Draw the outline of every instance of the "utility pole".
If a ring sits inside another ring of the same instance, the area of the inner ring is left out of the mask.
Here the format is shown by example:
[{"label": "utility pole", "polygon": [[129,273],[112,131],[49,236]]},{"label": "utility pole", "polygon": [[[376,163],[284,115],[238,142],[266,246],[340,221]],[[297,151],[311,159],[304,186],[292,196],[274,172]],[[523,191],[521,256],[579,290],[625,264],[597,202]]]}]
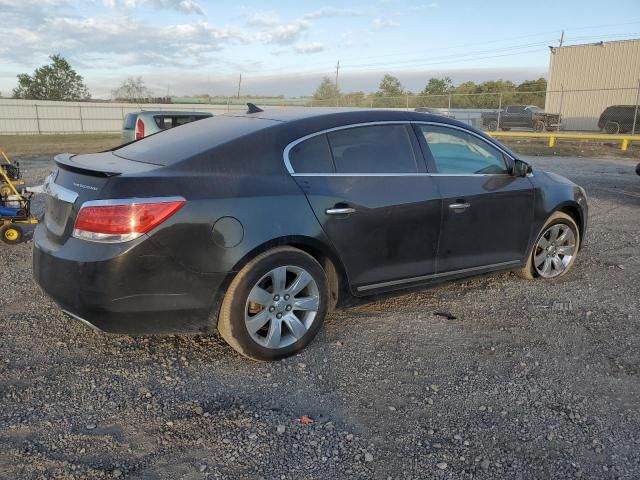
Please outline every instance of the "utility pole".
[{"label": "utility pole", "polygon": [[237,97],[238,99],[240,98],[240,94],[242,78],[241,72],[239,75],[238,88],[237,93]]},{"label": "utility pole", "polygon": [[564,36],[564,30],[562,30],[561,35],[559,42],[559,47],[562,47],[563,46]]},{"label": "utility pole", "polygon": [[336,90],[338,90],[338,80],[340,64],[339,65],[339,60],[338,60],[336,68],[336,72],[335,83]]}]

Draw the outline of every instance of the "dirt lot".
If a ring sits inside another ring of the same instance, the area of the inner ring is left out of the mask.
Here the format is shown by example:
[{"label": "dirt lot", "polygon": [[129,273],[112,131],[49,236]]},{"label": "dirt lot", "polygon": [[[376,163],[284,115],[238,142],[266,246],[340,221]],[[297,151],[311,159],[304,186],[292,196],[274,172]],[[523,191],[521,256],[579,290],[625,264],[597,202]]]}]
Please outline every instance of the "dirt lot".
[{"label": "dirt lot", "polygon": [[[255,363],[240,357],[216,337],[133,338],[100,334],[64,317],[33,283],[30,264],[31,243],[0,249],[0,479],[62,478],[209,479],[447,478],[518,479],[579,478],[640,479],[640,180],[630,159],[531,158],[533,165],[568,176],[585,187],[590,197],[591,221],[586,244],[571,274],[557,281],[523,281],[506,272],[393,297],[383,298],[331,315],[316,341],[301,355],[276,363]],[[40,182],[49,170],[47,157],[24,162],[27,181]],[[315,421],[303,426],[298,419],[305,414]]]}]

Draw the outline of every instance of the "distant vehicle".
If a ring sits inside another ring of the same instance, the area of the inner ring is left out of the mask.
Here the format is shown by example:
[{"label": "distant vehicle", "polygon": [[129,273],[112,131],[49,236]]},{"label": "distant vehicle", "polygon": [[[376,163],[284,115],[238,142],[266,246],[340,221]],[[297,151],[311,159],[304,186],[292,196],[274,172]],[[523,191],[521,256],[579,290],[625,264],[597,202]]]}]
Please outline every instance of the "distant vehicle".
[{"label": "distant vehicle", "polygon": [[532,105],[509,105],[503,110],[481,114],[483,126],[490,131],[495,131],[499,128],[507,132],[512,128],[530,128],[537,132],[552,131],[558,130],[560,123],[560,114],[545,113],[540,107]]},{"label": "distant vehicle", "polygon": [[450,114],[442,112],[441,110],[437,108],[427,107],[418,107],[414,109],[414,111],[420,113],[426,113],[430,114],[443,116],[449,118],[454,118],[454,116]]},{"label": "distant vehicle", "polygon": [[[33,271],[38,283],[71,316],[112,333],[213,333],[216,329],[233,348],[254,359],[273,360],[297,353],[315,337],[328,311],[352,298],[512,268],[526,278],[556,279],[572,269],[588,222],[586,191],[565,178],[533,168],[495,140],[456,120],[429,114],[392,110],[293,108],[265,112],[251,104],[245,115],[235,112],[200,121],[99,154],[57,155],[56,167],[43,187],[47,195],[45,217],[34,233]],[[554,292],[564,291],[562,282],[550,286]]]},{"label": "distant vehicle", "polygon": [[143,111],[128,113],[124,118],[121,140],[123,144],[146,137],[157,132],[213,116],[211,113],[201,112],[177,111]]},{"label": "distant vehicle", "polygon": [[[638,109],[637,119],[636,116],[636,105],[615,105],[607,107],[599,117],[598,125],[599,129],[609,134],[626,133],[632,131],[633,127],[634,117],[636,122],[640,123],[640,107]],[[640,130],[637,126],[636,131]]]}]

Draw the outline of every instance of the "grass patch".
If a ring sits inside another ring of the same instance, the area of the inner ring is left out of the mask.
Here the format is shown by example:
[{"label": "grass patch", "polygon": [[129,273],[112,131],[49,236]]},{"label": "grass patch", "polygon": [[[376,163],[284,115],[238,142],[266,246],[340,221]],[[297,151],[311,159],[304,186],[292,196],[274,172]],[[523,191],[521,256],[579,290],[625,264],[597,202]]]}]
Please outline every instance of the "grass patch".
[{"label": "grass patch", "polygon": [[0,135],[0,149],[4,151],[9,155],[23,156],[52,155],[65,152],[78,153],[89,153],[102,151],[116,146],[120,144],[120,134],[73,134],[51,135],[44,134],[42,135]]}]

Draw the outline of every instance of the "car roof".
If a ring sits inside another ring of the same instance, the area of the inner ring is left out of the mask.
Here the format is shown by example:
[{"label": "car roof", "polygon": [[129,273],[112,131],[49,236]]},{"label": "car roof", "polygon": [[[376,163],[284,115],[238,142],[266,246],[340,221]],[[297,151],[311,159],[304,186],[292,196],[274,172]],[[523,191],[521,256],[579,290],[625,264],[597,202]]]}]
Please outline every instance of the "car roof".
[{"label": "car roof", "polygon": [[323,123],[327,129],[338,125],[346,125],[360,123],[391,121],[431,121],[441,123],[447,123],[467,127],[469,126],[453,119],[445,119],[440,115],[429,115],[428,113],[390,109],[377,109],[349,107],[335,107],[331,108],[315,107],[282,107],[278,108],[271,108],[262,112],[252,113],[229,112],[222,115],[236,117],[255,118],[299,125],[314,123],[314,128],[323,129]]}]

